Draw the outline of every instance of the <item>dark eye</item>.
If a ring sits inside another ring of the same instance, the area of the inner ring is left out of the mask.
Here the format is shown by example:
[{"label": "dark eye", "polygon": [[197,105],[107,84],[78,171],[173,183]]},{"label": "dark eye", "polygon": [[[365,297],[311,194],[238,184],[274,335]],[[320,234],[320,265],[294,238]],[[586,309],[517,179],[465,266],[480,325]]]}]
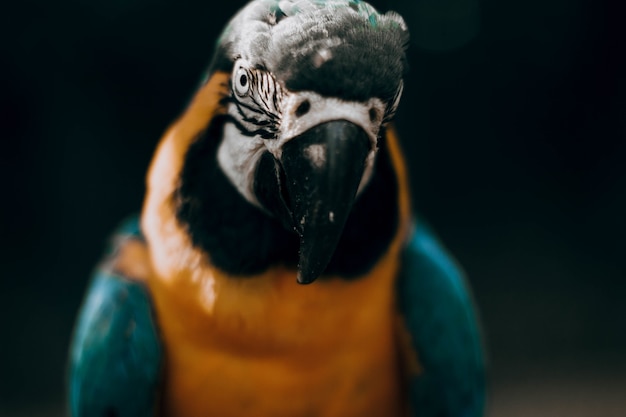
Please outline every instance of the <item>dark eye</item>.
[{"label": "dark eye", "polygon": [[240,66],[236,71],[234,77],[234,89],[236,93],[240,96],[246,96],[250,89],[249,75],[246,69]]}]

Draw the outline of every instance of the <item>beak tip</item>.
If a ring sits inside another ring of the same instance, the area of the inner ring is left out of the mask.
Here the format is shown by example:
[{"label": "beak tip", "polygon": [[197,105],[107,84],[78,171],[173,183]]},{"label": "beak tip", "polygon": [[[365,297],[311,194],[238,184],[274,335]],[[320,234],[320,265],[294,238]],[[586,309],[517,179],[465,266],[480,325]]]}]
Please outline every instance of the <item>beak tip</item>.
[{"label": "beak tip", "polygon": [[318,277],[313,276],[310,274],[303,274],[302,270],[299,270],[297,274],[297,283],[301,285],[307,285],[313,283],[316,279]]}]

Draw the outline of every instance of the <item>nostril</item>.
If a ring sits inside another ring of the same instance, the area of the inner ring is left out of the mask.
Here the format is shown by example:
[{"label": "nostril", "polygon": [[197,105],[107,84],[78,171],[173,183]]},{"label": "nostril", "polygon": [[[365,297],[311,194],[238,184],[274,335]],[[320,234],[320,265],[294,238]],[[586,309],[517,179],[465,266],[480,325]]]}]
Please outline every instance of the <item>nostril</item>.
[{"label": "nostril", "polygon": [[300,117],[304,115],[309,111],[311,106],[309,100],[305,100],[300,103],[300,105],[296,108],[295,113],[295,117]]},{"label": "nostril", "polygon": [[371,122],[374,122],[377,118],[378,114],[375,108],[370,108],[369,113],[369,117]]}]

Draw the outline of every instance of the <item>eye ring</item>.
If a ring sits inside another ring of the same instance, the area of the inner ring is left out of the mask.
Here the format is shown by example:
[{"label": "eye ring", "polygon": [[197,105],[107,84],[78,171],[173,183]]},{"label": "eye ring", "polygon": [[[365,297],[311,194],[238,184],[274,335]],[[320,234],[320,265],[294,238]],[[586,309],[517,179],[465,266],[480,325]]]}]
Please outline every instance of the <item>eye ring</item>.
[{"label": "eye ring", "polygon": [[240,96],[243,97],[247,95],[250,89],[250,77],[248,72],[245,68],[240,66],[235,72],[233,79],[234,87],[235,92]]}]

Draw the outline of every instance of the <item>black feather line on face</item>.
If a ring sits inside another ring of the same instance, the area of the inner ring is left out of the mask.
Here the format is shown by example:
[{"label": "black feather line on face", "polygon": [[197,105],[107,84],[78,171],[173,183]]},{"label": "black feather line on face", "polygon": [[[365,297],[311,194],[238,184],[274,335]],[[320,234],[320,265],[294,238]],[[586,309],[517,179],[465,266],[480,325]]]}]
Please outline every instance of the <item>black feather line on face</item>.
[{"label": "black feather line on face", "polygon": [[[262,127],[269,126],[273,123],[272,122],[271,120],[262,120],[258,118],[254,117],[247,116],[244,112],[242,108],[244,106],[240,106],[238,103],[236,106],[238,114],[241,116],[243,121]],[[258,112],[256,113],[263,114],[262,112]]]},{"label": "black feather line on face", "polygon": [[[254,124],[265,126],[274,123],[278,121],[277,117],[263,109],[258,107],[251,106],[236,100],[233,100],[236,106],[238,111],[242,116],[244,120]],[[245,108],[257,114],[264,115],[269,118],[265,120],[262,120],[245,115],[243,108]]]},{"label": "black feather line on face", "polygon": [[[269,102],[271,101],[274,105],[275,110],[279,108],[278,92],[276,83],[267,72],[259,70],[255,70],[250,72],[251,78],[251,90],[252,94],[248,94],[253,103],[266,113],[270,117],[274,119],[278,119],[278,115],[268,110],[270,107]],[[274,88],[270,88],[270,83]]]},{"label": "black feather line on face", "polygon": [[256,113],[264,115],[270,116],[267,112],[259,108],[237,100],[231,97],[230,96],[228,101],[235,104],[239,109],[238,109],[241,114],[243,112],[241,108],[244,108]]},{"label": "black feather line on face", "polygon": [[276,133],[266,129],[261,128],[254,130],[250,130],[245,127],[238,119],[231,115],[226,115],[226,120],[234,125],[239,131],[243,135],[249,137],[254,137],[258,136],[264,139],[273,140],[271,139],[276,139]]}]

